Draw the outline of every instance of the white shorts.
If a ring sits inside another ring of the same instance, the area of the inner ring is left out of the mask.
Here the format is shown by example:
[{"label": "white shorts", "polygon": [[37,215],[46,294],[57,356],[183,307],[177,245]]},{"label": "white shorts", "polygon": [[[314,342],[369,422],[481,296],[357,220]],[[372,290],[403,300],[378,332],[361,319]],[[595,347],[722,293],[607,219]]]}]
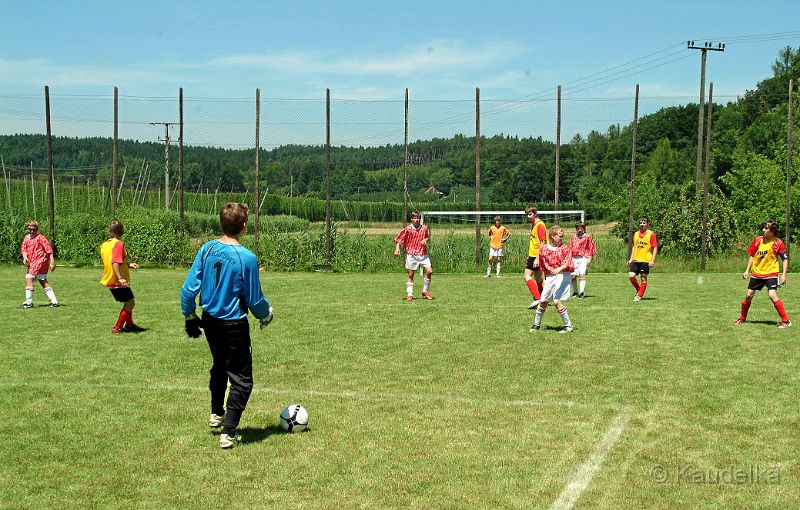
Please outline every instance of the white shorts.
[{"label": "white shorts", "polygon": [[500,257],[504,256],[504,249],[502,248],[491,248],[490,246],[489,253],[489,257]]},{"label": "white shorts", "polygon": [[541,296],[541,301],[552,301],[556,300],[563,301],[567,301],[571,294],[571,277],[570,273],[560,273],[553,276],[546,276]]},{"label": "white shorts", "polygon": [[588,270],[588,257],[573,257],[574,268],[575,268],[572,274],[573,276],[577,276],[586,275]]},{"label": "white shorts", "polygon": [[420,266],[425,267],[431,267],[431,263],[428,255],[416,255],[406,254],[406,262],[405,267],[409,270],[417,270]]},{"label": "white shorts", "polygon": [[28,273],[27,275],[26,273],[26,279],[29,279],[42,281],[46,280],[48,275],[46,274],[32,274]]}]

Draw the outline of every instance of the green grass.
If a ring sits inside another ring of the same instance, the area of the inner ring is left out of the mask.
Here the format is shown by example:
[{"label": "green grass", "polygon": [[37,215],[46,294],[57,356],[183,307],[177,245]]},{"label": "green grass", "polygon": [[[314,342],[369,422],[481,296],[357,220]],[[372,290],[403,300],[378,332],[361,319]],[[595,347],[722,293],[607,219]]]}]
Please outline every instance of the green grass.
[{"label": "green grass", "polygon": [[[119,306],[99,284],[100,270],[59,268],[50,278],[63,307],[16,310],[23,297],[23,267],[0,267],[0,374],[0,403],[5,419],[0,446],[0,508],[446,508],[549,508],[582,465],[589,461],[616,419],[629,419],[576,503],[575,508],[796,508],[800,503],[800,412],[800,324],[786,331],[775,328],[778,316],[763,292],[756,296],[747,325],[733,326],[746,285],[738,274],[683,274],[653,274],[645,301],[632,303],[632,289],[623,274],[590,274],[587,299],[567,303],[577,331],[559,335],[560,317],[549,308],[540,334],[528,333],[533,314],[525,308],[530,298],[518,273],[486,280],[479,275],[434,275],[432,302],[403,303],[404,277],[401,268],[394,274],[264,273],[263,285],[277,316],[267,331],[253,330],[255,389],[240,427],[245,442],[233,451],[222,451],[205,422],[209,413],[207,379],[210,358],[205,342],[185,337],[178,298],[184,270],[140,270],[132,276],[137,302],[134,318],[149,331],[134,336],[110,334]],[[302,403],[310,412],[310,431],[298,434],[279,433],[278,414],[284,404]],[[795,273],[779,292],[791,316],[800,319],[798,278]],[[753,465],[762,478],[738,483],[713,482],[720,472],[750,472]],[[665,483],[656,483],[651,474],[655,466],[665,466],[671,475]],[[37,287],[35,300],[42,305],[44,293]]]}]

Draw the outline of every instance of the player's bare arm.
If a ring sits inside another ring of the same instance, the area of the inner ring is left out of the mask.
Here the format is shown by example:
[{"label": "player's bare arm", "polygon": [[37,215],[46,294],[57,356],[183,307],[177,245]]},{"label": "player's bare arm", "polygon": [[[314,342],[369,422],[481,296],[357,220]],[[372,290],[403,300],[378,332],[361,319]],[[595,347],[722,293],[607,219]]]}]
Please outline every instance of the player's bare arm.
[{"label": "player's bare arm", "polygon": [[655,247],[653,250],[652,257],[649,263],[650,268],[655,266],[656,257],[658,252],[658,247]]},{"label": "player's bare arm", "polygon": [[788,257],[783,259],[783,269],[782,274],[780,280],[780,284],[785,286],[787,279],[788,262]]},{"label": "player's bare arm", "polygon": [[395,256],[400,256],[401,252],[401,244],[397,242],[396,247],[394,253]]},{"label": "player's bare arm", "polygon": [[742,276],[744,278],[743,279],[747,280],[748,279],[750,275],[750,271],[754,260],[753,256],[750,256],[747,263],[746,268]]},{"label": "player's bare arm", "polygon": [[51,272],[55,271],[56,266],[54,256],[53,254],[50,254],[49,259],[49,269]]}]

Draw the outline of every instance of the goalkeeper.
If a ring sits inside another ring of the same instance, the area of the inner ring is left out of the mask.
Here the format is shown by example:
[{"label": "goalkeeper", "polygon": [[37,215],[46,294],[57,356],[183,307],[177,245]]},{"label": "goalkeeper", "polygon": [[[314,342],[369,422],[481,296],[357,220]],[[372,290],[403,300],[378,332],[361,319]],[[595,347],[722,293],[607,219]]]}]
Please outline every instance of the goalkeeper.
[{"label": "goalkeeper", "polygon": [[[211,394],[211,412],[208,423],[213,429],[222,426],[220,448],[233,448],[239,441],[236,430],[253,388],[251,339],[247,314],[248,309],[260,320],[261,330],[272,321],[272,309],[261,288],[257,259],[254,253],[240,245],[239,241],[247,228],[248,210],[246,204],[228,203],[220,212],[220,221],[224,235],[203,245],[198,252],[181,290],[181,304],[187,335],[197,339],[204,328],[212,357],[209,386]],[[195,300],[199,292],[203,318],[197,318]],[[226,403],[225,397],[228,381],[231,385]]]}]

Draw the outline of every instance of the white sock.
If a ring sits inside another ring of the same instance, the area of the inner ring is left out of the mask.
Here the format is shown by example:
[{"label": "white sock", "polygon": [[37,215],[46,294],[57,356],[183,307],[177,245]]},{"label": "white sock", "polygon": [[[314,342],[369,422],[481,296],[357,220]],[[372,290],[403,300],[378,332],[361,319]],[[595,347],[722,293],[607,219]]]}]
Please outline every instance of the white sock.
[{"label": "white sock", "polygon": [[536,327],[540,327],[543,315],[546,309],[540,306],[536,308],[536,311],[534,325]]},{"label": "white sock", "polygon": [[496,275],[499,276],[501,271],[501,265],[498,261],[496,268]]},{"label": "white sock", "polygon": [[578,292],[577,282],[574,279],[571,283],[572,292],[573,294]]},{"label": "white sock", "polygon": [[28,304],[32,303],[34,292],[34,288],[32,287],[26,287],[25,290],[25,303],[29,303]]},{"label": "white sock", "polygon": [[486,276],[490,276],[491,272],[491,265],[488,265],[487,268],[486,272]]},{"label": "white sock", "polygon": [[563,308],[558,310],[558,311],[562,318],[565,327],[572,327],[572,324],[567,311],[566,307]]},{"label": "white sock", "polygon": [[425,292],[429,291],[431,280],[429,279],[424,279],[423,284],[423,292]]},{"label": "white sock", "polygon": [[407,281],[406,286],[406,291],[408,296],[412,296],[413,295],[413,291],[414,283],[410,281]]},{"label": "white sock", "polygon": [[579,283],[580,293],[583,294],[585,290],[586,284],[586,280],[581,279]]},{"label": "white sock", "polygon": [[53,290],[52,287],[48,287],[44,288],[45,293],[52,304],[58,303],[57,299]]}]

